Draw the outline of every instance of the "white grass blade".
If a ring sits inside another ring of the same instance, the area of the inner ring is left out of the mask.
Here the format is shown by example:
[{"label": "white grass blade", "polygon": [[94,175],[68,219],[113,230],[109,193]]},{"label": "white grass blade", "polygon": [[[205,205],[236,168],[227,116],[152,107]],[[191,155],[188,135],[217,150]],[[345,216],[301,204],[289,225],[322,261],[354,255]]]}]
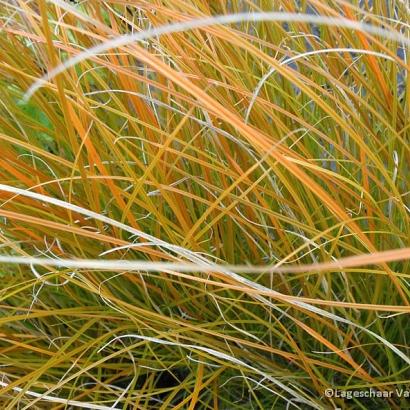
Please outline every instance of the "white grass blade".
[{"label": "white grass blade", "polygon": [[393,31],[374,26],[369,24],[355,21],[341,17],[333,17],[298,13],[276,12],[259,12],[257,13],[241,13],[215,16],[189,20],[189,21],[173,23],[127,35],[118,36],[96,46],[90,48],[69,59],[48,72],[34,83],[23,96],[26,101],[30,99],[33,94],[47,82],[66,70],[91,57],[114,48],[122,47],[137,42],[154,38],[161,35],[188,31],[190,30],[203,28],[215,25],[222,25],[243,22],[258,22],[262,21],[279,22],[307,23],[345,28],[365,33],[379,36],[383,38],[405,44],[410,46],[410,39],[398,32]]}]

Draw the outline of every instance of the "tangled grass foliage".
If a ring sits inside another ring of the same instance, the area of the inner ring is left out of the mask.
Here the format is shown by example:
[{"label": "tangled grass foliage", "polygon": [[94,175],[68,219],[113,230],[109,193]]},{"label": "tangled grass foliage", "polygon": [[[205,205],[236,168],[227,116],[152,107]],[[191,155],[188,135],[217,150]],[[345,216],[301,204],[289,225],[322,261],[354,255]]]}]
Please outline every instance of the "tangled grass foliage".
[{"label": "tangled grass foliage", "polygon": [[[0,0],[0,374],[0,404],[3,409],[191,409],[401,409],[407,405],[406,389],[410,392],[409,326],[410,300],[410,84],[409,80],[410,8],[403,0],[370,1],[316,0],[299,1],[99,0]],[[389,397],[343,397],[345,391],[379,391]]]}]

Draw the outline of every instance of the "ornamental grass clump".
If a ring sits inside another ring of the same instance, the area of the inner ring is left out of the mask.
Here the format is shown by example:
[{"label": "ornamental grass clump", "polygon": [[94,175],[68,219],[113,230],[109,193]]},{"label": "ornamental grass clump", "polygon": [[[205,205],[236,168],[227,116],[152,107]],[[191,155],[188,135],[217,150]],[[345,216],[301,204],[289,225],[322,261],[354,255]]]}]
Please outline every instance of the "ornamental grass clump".
[{"label": "ornamental grass clump", "polygon": [[409,7],[406,1],[260,1],[138,0],[126,1],[0,0],[0,402],[3,409],[334,409],[402,409],[408,404],[410,360],[409,348],[410,278],[410,156]]}]

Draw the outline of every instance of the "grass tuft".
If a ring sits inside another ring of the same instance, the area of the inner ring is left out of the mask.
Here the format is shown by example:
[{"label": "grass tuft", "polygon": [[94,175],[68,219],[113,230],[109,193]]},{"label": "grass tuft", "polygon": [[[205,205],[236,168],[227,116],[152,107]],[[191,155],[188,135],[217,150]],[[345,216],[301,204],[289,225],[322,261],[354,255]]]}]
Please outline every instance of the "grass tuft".
[{"label": "grass tuft", "polygon": [[406,408],[408,399],[410,364],[408,316],[410,312],[410,155],[409,8],[405,1],[277,1],[218,1],[174,0],[46,1],[0,0],[0,344],[0,402],[3,409],[259,409]]}]

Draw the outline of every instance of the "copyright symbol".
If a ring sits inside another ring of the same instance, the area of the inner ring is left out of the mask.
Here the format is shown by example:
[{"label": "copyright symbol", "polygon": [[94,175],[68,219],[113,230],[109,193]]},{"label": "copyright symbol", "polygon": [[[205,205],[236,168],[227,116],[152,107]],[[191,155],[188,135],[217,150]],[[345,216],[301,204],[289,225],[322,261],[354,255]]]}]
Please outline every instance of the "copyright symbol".
[{"label": "copyright symbol", "polygon": [[325,397],[330,398],[334,396],[334,390],[330,388],[329,388],[324,391]]}]

